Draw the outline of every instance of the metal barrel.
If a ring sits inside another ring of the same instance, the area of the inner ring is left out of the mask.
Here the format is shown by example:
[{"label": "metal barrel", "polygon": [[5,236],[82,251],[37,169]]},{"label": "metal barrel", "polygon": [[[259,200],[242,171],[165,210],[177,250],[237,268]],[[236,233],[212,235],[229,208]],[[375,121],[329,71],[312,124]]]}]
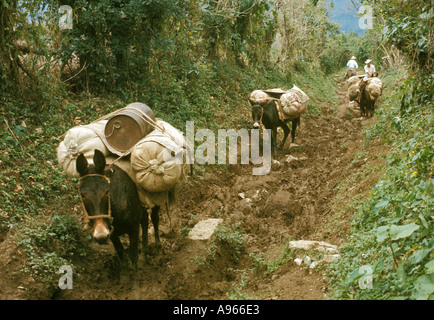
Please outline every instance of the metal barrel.
[{"label": "metal barrel", "polygon": [[150,123],[154,123],[156,119],[154,114],[150,107],[142,103],[136,102],[128,105],[107,121],[104,132],[108,144],[119,152],[125,152],[129,150],[139,141],[150,132],[154,130],[154,126]]}]

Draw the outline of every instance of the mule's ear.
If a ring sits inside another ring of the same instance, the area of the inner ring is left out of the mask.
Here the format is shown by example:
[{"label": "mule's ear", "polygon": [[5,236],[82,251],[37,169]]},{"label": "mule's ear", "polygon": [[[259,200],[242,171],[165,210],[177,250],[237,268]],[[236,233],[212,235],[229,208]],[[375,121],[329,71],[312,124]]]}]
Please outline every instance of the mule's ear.
[{"label": "mule's ear", "polygon": [[88,171],[88,164],[87,160],[83,154],[80,154],[76,160],[76,169],[78,173],[82,176],[86,175]]},{"label": "mule's ear", "polygon": [[103,172],[105,168],[106,164],[105,156],[104,156],[102,152],[97,149],[95,149],[94,158],[93,157],[95,167],[98,172]]}]

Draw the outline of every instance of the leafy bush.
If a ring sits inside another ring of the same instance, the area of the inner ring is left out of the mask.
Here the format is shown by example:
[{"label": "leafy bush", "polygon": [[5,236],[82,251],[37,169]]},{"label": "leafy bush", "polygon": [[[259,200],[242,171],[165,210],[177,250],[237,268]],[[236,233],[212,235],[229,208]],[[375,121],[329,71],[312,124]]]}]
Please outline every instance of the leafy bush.
[{"label": "leafy bush", "polygon": [[393,0],[379,1],[368,0],[366,2],[373,6],[378,15],[382,17],[384,21],[382,32],[387,42],[394,45],[400,50],[406,53],[415,62],[414,66],[421,68],[431,69],[433,67],[434,57],[431,32],[433,25],[433,19],[432,2],[429,0],[410,0],[405,3]]},{"label": "leafy bush", "polygon": [[27,256],[27,263],[23,271],[28,272],[37,280],[49,284],[54,285],[58,279],[58,271],[61,266],[67,264],[71,265],[72,258],[76,256],[84,256],[88,251],[86,243],[86,238],[81,231],[82,227],[77,221],[76,217],[71,215],[54,215],[47,223],[38,218],[28,219],[26,226],[20,226],[17,236],[18,245],[22,247]]},{"label": "leafy bush", "polygon": [[217,227],[216,234],[216,239],[220,245],[224,245],[228,248],[232,258],[235,263],[239,262],[240,257],[244,250],[244,245],[243,232],[240,227],[240,222],[233,225],[221,224]]}]

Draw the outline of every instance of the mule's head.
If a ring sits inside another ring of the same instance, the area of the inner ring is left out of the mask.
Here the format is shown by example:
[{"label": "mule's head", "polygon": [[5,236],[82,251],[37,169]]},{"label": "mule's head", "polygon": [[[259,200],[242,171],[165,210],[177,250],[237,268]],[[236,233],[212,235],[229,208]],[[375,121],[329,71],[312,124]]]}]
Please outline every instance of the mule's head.
[{"label": "mule's head", "polygon": [[249,99],[249,103],[251,107],[252,116],[253,124],[253,128],[255,129],[259,129],[261,125],[263,113],[263,107],[259,104]]},{"label": "mule's head", "polygon": [[76,161],[76,168],[80,175],[79,192],[86,211],[91,229],[92,236],[99,244],[107,243],[110,235],[111,224],[110,209],[110,182],[104,175],[104,171],[106,163],[104,155],[99,150],[95,150],[94,156],[93,160],[94,164],[89,165],[87,160],[82,153],[80,154]]}]

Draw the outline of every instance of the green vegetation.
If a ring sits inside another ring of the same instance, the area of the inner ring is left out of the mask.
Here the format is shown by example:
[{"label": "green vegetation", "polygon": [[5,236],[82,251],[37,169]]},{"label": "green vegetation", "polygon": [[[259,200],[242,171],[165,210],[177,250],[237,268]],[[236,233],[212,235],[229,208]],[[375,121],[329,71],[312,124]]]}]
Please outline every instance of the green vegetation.
[{"label": "green vegetation", "polygon": [[286,244],[285,244],[279,257],[275,259],[267,259],[262,252],[255,254],[252,253],[249,255],[252,260],[254,266],[253,271],[257,273],[263,272],[265,275],[269,275],[278,270],[281,265],[288,261],[293,260],[298,250],[290,249],[289,246],[289,239]]},{"label": "green vegetation", "polygon": [[32,275],[34,279],[48,284],[55,285],[55,276],[62,265],[70,264],[73,256],[85,256],[88,250],[86,240],[81,231],[82,225],[77,223],[76,217],[70,215],[55,215],[49,220],[48,224],[36,219],[30,219],[26,220],[26,225],[20,225],[17,238],[18,245],[23,248],[28,257],[27,264],[23,271],[28,272]]},{"label": "green vegetation", "polygon": [[252,297],[242,292],[243,289],[248,283],[244,276],[243,276],[239,284],[234,284],[231,289],[227,291],[227,295],[230,300],[253,300],[258,298]]}]

